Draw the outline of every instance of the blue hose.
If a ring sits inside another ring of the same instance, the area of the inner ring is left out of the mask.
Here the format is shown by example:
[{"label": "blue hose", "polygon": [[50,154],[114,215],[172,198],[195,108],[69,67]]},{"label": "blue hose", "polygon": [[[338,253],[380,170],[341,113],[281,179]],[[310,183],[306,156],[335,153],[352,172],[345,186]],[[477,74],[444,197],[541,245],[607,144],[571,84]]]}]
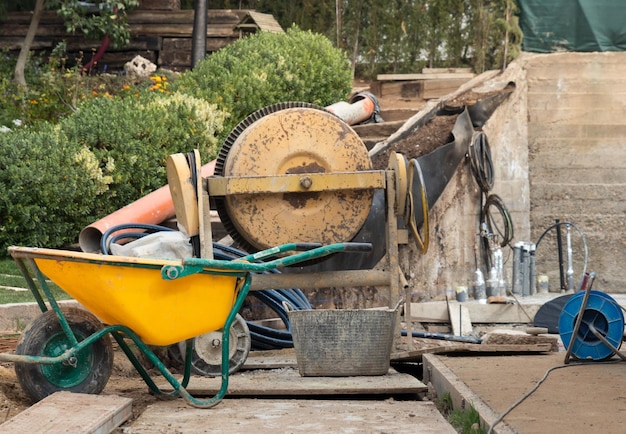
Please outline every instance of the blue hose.
[{"label": "blue hose", "polygon": [[[246,320],[250,333],[252,350],[267,350],[293,347],[293,342],[288,315],[282,302],[287,302],[295,310],[304,310],[313,308],[305,294],[299,289],[267,289],[248,293],[273,310],[284,323],[286,330],[281,330],[260,325]],[[124,239],[137,239],[154,232],[165,231],[173,231],[173,229],[164,226],[134,223],[116,225],[103,233],[101,241],[101,250],[103,254],[111,254],[109,248],[111,243]],[[224,260],[232,260],[249,255],[245,251],[213,242],[213,252],[215,259]],[[145,232],[125,232],[117,235],[113,234],[122,230],[130,230],[139,228]],[[267,273],[281,273],[277,269]]]}]

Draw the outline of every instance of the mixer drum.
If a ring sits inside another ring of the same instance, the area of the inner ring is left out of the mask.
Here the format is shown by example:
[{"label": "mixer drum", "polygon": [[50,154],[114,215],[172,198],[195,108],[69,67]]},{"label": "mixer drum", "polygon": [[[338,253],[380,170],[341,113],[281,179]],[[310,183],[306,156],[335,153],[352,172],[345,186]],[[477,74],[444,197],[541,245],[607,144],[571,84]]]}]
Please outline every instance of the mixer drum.
[{"label": "mixer drum", "polygon": [[[215,175],[229,177],[267,176],[290,174],[354,172],[373,169],[366,146],[351,127],[339,118],[320,107],[303,103],[285,103],[268,107],[252,114],[233,131],[223,146],[217,159]],[[253,251],[293,242],[318,242],[327,244],[352,240],[366,221],[372,205],[374,190],[342,190],[338,184],[328,190],[307,192],[240,194],[216,198],[216,208],[225,227],[233,239],[246,250]]]}]

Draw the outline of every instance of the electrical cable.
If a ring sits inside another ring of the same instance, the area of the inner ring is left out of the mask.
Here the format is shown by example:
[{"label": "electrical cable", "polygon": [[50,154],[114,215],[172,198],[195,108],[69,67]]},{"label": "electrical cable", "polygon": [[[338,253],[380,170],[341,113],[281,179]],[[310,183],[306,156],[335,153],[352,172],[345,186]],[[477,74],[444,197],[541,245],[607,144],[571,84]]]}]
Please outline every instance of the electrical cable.
[{"label": "electrical cable", "polygon": [[563,225],[569,225],[575,229],[579,234],[581,238],[583,245],[583,252],[584,256],[583,261],[583,267],[581,281],[579,286],[579,290],[582,288],[584,281],[588,263],[588,247],[585,235],[578,226],[573,223],[569,222],[564,222],[558,221],[547,228],[540,236],[535,244],[537,252],[541,242],[547,233],[554,229]]},{"label": "electrical cable", "polygon": [[472,138],[469,148],[470,166],[471,170],[478,185],[482,192],[486,193],[493,189],[494,183],[494,170],[489,143],[486,134],[481,131],[475,133]]},{"label": "electrical cable", "polygon": [[609,360],[611,361],[599,362],[583,362],[572,364],[559,365],[548,369],[544,375],[533,387],[502,413],[499,416],[490,426],[488,430],[487,434],[491,434],[495,426],[501,422],[508,414],[533,394],[548,377],[550,373],[561,368],[583,366],[588,365],[592,365],[614,363],[622,363],[622,360]]},{"label": "electrical cable", "polygon": [[[498,234],[502,240],[499,243],[500,247],[504,247],[510,244],[514,237],[514,229],[512,220],[509,211],[501,198],[495,194],[491,194],[487,198],[481,212],[481,222],[485,223],[488,231],[493,234]],[[495,208],[499,214],[504,227],[500,228],[497,224],[491,211],[492,208]]]}]

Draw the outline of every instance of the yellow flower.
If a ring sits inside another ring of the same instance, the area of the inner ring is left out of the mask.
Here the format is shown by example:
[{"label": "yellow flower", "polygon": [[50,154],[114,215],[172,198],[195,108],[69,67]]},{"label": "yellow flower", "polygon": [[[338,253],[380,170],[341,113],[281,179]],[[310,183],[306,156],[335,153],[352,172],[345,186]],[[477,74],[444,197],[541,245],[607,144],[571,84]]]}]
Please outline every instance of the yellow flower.
[{"label": "yellow flower", "polygon": [[130,86],[128,85],[123,85],[123,89],[126,90],[130,90]]}]

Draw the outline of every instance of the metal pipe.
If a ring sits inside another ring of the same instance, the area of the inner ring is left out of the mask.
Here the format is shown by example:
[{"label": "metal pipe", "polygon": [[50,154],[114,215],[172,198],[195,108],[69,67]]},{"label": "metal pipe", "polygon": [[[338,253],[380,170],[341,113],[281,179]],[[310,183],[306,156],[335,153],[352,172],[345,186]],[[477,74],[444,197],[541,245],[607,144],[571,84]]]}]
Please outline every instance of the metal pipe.
[{"label": "metal pipe", "polygon": [[390,277],[389,272],[377,270],[350,270],[348,271],[335,271],[313,272],[295,273],[267,274],[253,274],[250,291],[269,289],[300,288],[305,289],[314,288],[337,287],[381,286],[388,286]]},{"label": "metal pipe", "polygon": [[355,125],[368,120],[372,120],[375,122],[383,122],[379,115],[380,109],[377,98],[372,94],[368,92],[360,92],[351,97],[350,102],[341,101],[326,107],[326,109],[350,125]]},{"label": "metal pipe", "polygon": [[529,247],[529,295],[535,295],[537,291],[536,278],[536,245],[532,242]]},{"label": "metal pipe", "polygon": [[570,224],[566,224],[566,233],[567,255],[567,270],[566,274],[567,280],[567,290],[574,290],[574,273],[573,266],[571,234],[571,228]]},{"label": "metal pipe", "polygon": [[206,55],[207,23],[208,18],[207,14],[208,5],[207,0],[196,0],[195,4],[194,21],[192,33],[192,45],[191,62],[192,70]]},{"label": "metal pipe", "polygon": [[521,271],[522,292],[522,296],[526,296],[530,295],[529,276],[529,250],[527,244],[523,244],[521,251],[520,269]]},{"label": "metal pipe", "polygon": [[560,285],[561,291],[566,291],[566,286],[564,268],[563,258],[562,241],[561,229],[560,220],[556,218],[555,222],[557,238],[557,242],[558,258],[559,267]]},{"label": "metal pipe", "polygon": [[513,251],[513,255],[512,278],[512,293],[517,295],[521,295],[522,293],[521,268],[520,270],[521,262],[521,252],[523,244],[521,241],[515,244]]}]

